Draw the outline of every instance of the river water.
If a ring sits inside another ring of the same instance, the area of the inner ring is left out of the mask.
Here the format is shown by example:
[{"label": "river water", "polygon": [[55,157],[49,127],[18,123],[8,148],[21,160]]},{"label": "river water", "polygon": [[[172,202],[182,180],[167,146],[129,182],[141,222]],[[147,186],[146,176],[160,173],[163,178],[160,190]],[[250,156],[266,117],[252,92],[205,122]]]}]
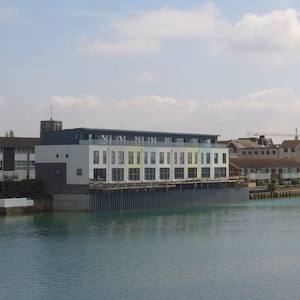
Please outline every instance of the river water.
[{"label": "river water", "polygon": [[300,299],[300,198],[285,198],[283,199],[207,205],[186,209],[175,209],[163,211],[146,211],[104,214],[55,212],[55,213],[0,217],[0,299],[131,299],[281,299]]}]

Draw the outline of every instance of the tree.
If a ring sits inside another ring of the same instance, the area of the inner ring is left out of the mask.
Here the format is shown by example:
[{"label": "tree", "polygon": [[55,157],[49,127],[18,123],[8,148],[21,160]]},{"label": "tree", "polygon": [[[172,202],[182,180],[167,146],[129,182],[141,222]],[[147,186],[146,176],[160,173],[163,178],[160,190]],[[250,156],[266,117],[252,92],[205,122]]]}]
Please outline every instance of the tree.
[{"label": "tree", "polygon": [[14,137],[14,133],[11,129],[10,131],[5,133],[5,137]]}]

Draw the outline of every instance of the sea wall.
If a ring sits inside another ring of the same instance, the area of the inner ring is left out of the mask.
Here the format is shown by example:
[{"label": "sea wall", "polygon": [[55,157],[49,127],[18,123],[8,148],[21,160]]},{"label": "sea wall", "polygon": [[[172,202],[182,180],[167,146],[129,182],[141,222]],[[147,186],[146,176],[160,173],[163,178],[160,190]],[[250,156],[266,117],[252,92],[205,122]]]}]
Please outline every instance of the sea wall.
[{"label": "sea wall", "polygon": [[250,198],[249,193],[249,189],[245,187],[237,188],[225,187],[227,188],[199,189],[165,190],[143,191],[125,191],[105,192],[99,191],[89,194],[89,211],[108,211],[137,210],[145,208],[164,208],[172,206],[194,206],[200,204],[239,201],[248,201]]}]

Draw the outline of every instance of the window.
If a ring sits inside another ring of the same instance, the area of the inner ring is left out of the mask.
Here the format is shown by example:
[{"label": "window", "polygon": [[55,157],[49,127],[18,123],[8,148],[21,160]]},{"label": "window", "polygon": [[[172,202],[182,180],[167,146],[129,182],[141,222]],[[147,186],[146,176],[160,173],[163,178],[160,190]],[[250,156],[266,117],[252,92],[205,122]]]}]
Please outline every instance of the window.
[{"label": "window", "polygon": [[171,179],[170,178],[170,168],[160,168],[160,179],[165,180]]},{"label": "window", "polygon": [[124,168],[112,168],[112,181],[124,181]]},{"label": "window", "polygon": [[195,164],[198,164],[198,153],[195,152],[194,154],[194,158]]},{"label": "window", "polygon": [[128,154],[128,164],[133,164],[133,151],[129,151]]},{"label": "window", "polygon": [[210,178],[210,168],[201,168],[201,177],[206,178]]},{"label": "window", "polygon": [[77,169],[76,174],[77,176],[81,176],[82,174],[82,169]]},{"label": "window", "polygon": [[215,168],[214,173],[215,171],[215,178],[221,178],[219,177],[224,178],[226,177],[226,168]]},{"label": "window", "polygon": [[115,151],[111,151],[111,164],[115,164]]},{"label": "window", "polygon": [[261,151],[261,154],[264,155],[265,154],[264,151]]},{"label": "window", "polygon": [[36,169],[35,168],[35,161],[29,161],[29,168],[32,170]]},{"label": "window", "polygon": [[144,164],[148,164],[148,152],[144,152]]},{"label": "window", "polygon": [[59,168],[58,167],[55,171],[55,176],[61,176],[61,169]]},{"label": "window", "polygon": [[180,152],[180,164],[184,164],[184,152]]},{"label": "window", "polygon": [[174,164],[177,164],[177,152],[174,152]]},{"label": "window", "polygon": [[192,164],[192,152],[188,152],[188,164]]},{"label": "window", "polygon": [[258,151],[254,151],[254,154],[257,155],[258,155]]},{"label": "window", "polygon": [[119,164],[124,164],[124,151],[120,151],[118,152],[119,160]]},{"label": "window", "polygon": [[140,164],[140,152],[138,150],[137,155],[137,164]]},{"label": "window", "polygon": [[106,164],[107,162],[107,152],[105,151],[103,151],[103,164]]},{"label": "window", "polygon": [[4,169],[3,168],[3,161],[0,161],[0,170]]},{"label": "window", "polygon": [[174,171],[174,178],[177,179],[184,179],[184,168],[175,168]]},{"label": "window", "polygon": [[275,149],[274,151],[273,149],[272,154],[275,155],[276,153]]},{"label": "window", "polygon": [[94,151],[93,154],[93,160],[94,164],[99,164],[99,151]]},{"label": "window", "polygon": [[206,164],[210,164],[210,153],[206,153]]},{"label": "window", "polygon": [[155,161],[155,155],[156,153],[155,152],[151,152],[151,164],[155,164],[156,159]]},{"label": "window", "polygon": [[159,152],[159,162],[160,164],[164,164],[164,152]]},{"label": "window", "polygon": [[59,158],[59,154],[56,154],[56,158]]},{"label": "window", "polygon": [[284,148],[284,152],[288,152],[288,148]]},{"label": "window", "polygon": [[106,169],[104,168],[98,168],[100,169],[96,168],[98,169],[94,169],[94,179],[96,179],[98,181],[106,181]]},{"label": "window", "polygon": [[70,155],[66,154],[66,158],[70,157],[68,156]]},{"label": "window", "polygon": [[15,161],[14,166],[16,171],[17,170],[27,170],[27,165],[28,167],[27,161]]},{"label": "window", "polygon": [[167,164],[170,164],[170,152],[167,152]]},{"label": "window", "polygon": [[291,152],[295,152],[295,148],[291,148]]},{"label": "window", "polygon": [[214,163],[217,164],[218,164],[218,153],[214,153]]},{"label": "window", "polygon": [[223,164],[226,164],[227,162],[227,158],[226,153],[223,153],[222,156],[222,160]]},{"label": "window", "polygon": [[201,164],[204,164],[204,153],[201,152]]},{"label": "window", "polygon": [[129,173],[129,180],[132,181],[136,181],[140,180],[140,169],[138,168],[130,168],[128,169]]},{"label": "window", "polygon": [[145,180],[155,180],[155,168],[145,168]]},{"label": "window", "polygon": [[188,178],[197,178],[197,168],[188,168]]}]

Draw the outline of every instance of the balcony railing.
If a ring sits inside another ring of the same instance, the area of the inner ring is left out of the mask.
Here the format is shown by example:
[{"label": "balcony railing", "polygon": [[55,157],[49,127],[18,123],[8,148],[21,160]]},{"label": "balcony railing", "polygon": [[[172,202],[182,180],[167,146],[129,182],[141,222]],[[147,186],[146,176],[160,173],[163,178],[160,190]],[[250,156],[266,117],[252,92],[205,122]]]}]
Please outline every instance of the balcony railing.
[{"label": "balcony railing", "polygon": [[221,148],[225,149],[227,145],[212,143],[214,144],[204,143],[180,142],[174,142],[142,141],[122,141],[110,140],[94,139],[90,139],[88,140],[81,140],[80,139],[79,144],[86,145],[109,145],[116,146],[114,145],[133,146],[155,147],[185,147],[206,148]]}]

